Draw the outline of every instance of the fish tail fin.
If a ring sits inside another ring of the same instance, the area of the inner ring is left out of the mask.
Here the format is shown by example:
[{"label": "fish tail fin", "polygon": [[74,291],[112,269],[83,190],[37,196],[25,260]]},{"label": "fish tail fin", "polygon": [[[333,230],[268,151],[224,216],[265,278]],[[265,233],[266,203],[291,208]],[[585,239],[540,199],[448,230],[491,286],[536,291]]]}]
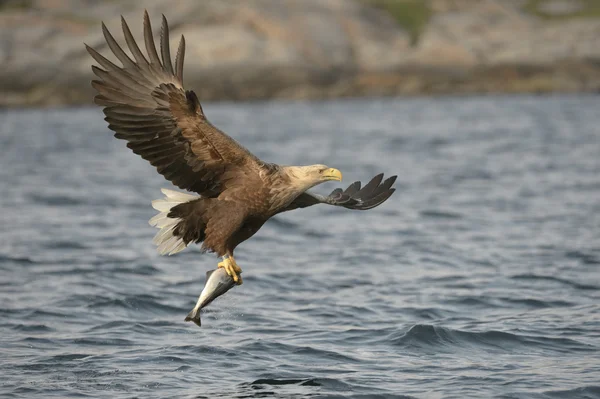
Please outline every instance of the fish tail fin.
[{"label": "fish tail fin", "polygon": [[161,191],[166,197],[152,201],[152,207],[160,212],[149,220],[149,224],[160,229],[152,241],[158,246],[157,250],[162,255],[171,255],[179,252],[186,248],[191,240],[185,240],[185,237],[179,235],[177,227],[182,220],[180,217],[171,217],[172,209],[179,205],[184,204],[200,199],[199,196],[162,188]]},{"label": "fish tail fin", "polygon": [[191,321],[195,323],[197,326],[201,327],[200,310],[198,309],[194,309],[186,316],[185,321],[187,322]]}]

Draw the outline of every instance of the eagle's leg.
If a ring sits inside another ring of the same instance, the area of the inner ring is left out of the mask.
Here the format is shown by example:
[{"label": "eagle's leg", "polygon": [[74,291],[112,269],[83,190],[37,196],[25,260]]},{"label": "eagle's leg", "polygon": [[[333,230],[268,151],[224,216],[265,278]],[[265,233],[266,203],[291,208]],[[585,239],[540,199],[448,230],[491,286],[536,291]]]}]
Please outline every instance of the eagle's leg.
[{"label": "eagle's leg", "polygon": [[232,277],[234,281],[237,285],[241,285],[243,283],[242,279],[240,275],[242,271],[235,261],[233,255],[227,255],[223,257],[223,262],[218,263],[218,267],[225,268],[226,272]]}]

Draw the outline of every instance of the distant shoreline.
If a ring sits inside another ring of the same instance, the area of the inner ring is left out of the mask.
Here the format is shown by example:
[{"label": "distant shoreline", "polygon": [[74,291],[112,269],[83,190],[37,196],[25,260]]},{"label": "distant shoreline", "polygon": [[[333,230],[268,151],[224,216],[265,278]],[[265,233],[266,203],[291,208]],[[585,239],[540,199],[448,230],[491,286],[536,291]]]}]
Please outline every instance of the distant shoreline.
[{"label": "distant shoreline", "polygon": [[[221,81],[211,85],[201,78],[189,77],[185,80],[186,88],[197,91],[202,101],[243,101],[284,99],[297,100],[311,100],[345,98],[410,96],[508,94],[596,93],[600,93],[600,66],[583,62],[569,62],[551,68],[534,66],[497,66],[490,68],[477,68],[471,71],[439,71],[431,70],[424,72],[414,68],[391,72],[371,73],[343,73],[326,83],[316,84],[299,80],[285,80],[282,76],[277,79],[248,81],[241,87],[230,86],[227,90],[221,90],[227,81]],[[35,86],[28,91],[4,92],[0,100],[0,107],[41,107],[93,105],[93,94],[88,87],[93,77],[91,73],[88,77],[83,76],[76,80],[81,85],[58,86]],[[570,79],[573,75],[578,75],[578,80]],[[274,72],[270,76],[278,76]]]},{"label": "distant shoreline", "polygon": [[[242,3],[205,0],[200,8],[195,0],[184,0],[172,6],[158,2],[147,5],[156,31],[161,13],[166,14],[172,29],[172,52],[180,35],[185,34],[187,47],[184,76],[185,87],[195,90],[202,101],[221,101],[283,99],[324,99],[354,97],[505,93],[567,93],[600,91],[600,46],[596,45],[600,32],[600,13],[594,8],[572,8],[573,3],[564,1],[476,0],[308,0],[301,2],[286,0],[268,1],[248,0]],[[119,15],[124,15],[136,36],[141,33],[142,8],[128,8],[120,2],[100,1],[80,9],[60,8],[49,2],[30,0],[17,7],[0,7],[0,34],[5,42],[0,51],[3,67],[0,72],[0,107],[48,107],[92,104],[94,92],[91,86],[93,61],[83,47],[84,42],[106,53],[99,22],[103,20],[122,44]]]}]

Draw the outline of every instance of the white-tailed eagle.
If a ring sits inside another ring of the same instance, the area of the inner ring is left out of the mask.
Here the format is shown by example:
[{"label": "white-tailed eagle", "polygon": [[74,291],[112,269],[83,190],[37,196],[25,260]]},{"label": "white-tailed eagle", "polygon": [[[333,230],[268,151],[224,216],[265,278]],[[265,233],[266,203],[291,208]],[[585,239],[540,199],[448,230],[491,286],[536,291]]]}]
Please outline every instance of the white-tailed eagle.
[{"label": "white-tailed eagle", "polygon": [[219,263],[236,282],[241,285],[240,269],[232,256],[236,246],[253,236],[267,220],[279,213],[318,204],[326,204],[358,210],[372,209],[385,201],[393,194],[396,175],[383,181],[383,174],[378,175],[362,188],[360,182],[353,183],[345,190],[338,188],[326,197],[306,191],[318,184],[332,180],[341,181],[342,175],[339,170],[323,165],[297,166],[282,166],[262,161],[208,121],[194,92],[183,87],[183,73],[185,39],[181,37],[174,65],[171,59],[167,20],[163,15],[159,54],[155,46],[149,18],[146,11],[144,17],[144,42],[146,55],[140,50],[125,20],[121,18],[123,31],[131,56],[120,47],[103,23],[102,28],[107,45],[122,65],[116,65],[87,45],[87,49],[99,66],[92,66],[93,73],[100,79],[91,81],[98,93],[93,101],[104,108],[105,119],[116,138],[126,140],[129,148],[156,167],[157,171],[176,186],[197,194],[195,195],[163,189],[165,199],[153,201],[153,205],[160,213],[151,219],[150,224],[160,229],[154,240],[161,254],[175,254],[193,243],[202,243],[202,250],[215,253],[224,259]]}]

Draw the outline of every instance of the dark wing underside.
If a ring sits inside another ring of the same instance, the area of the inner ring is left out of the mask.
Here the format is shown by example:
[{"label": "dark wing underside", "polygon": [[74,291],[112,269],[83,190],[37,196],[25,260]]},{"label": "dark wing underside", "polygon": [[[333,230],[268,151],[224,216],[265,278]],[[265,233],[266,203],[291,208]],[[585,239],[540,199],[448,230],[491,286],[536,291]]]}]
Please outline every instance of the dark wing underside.
[{"label": "dark wing underside", "polygon": [[326,204],[344,207],[349,209],[360,210],[366,210],[371,209],[385,202],[393,193],[395,189],[391,187],[396,180],[397,176],[392,176],[382,182],[383,178],[383,174],[379,174],[361,189],[361,182],[359,181],[353,183],[345,190],[338,188],[334,190],[327,196],[306,192],[297,197],[289,206],[280,212],[283,212],[319,204]]},{"label": "dark wing underside", "polygon": [[160,59],[155,46],[148,14],[144,13],[144,40],[147,58],[137,45],[126,22],[122,17],[122,27],[126,42],[133,59],[119,46],[104,24],[102,28],[108,47],[123,66],[117,66],[86,44],[87,50],[102,68],[92,66],[93,73],[101,79],[92,81],[92,85],[99,93],[94,99],[96,104],[103,106],[109,128],[115,132],[115,137],[127,141],[128,147],[155,166],[160,174],[177,186],[210,197],[216,196],[227,187],[257,177],[263,163],[234,140],[208,122],[195,93],[183,88],[183,65],[186,42],[181,38],[174,65],[172,64],[169,45],[169,32],[166,19],[163,15],[160,43]]}]

